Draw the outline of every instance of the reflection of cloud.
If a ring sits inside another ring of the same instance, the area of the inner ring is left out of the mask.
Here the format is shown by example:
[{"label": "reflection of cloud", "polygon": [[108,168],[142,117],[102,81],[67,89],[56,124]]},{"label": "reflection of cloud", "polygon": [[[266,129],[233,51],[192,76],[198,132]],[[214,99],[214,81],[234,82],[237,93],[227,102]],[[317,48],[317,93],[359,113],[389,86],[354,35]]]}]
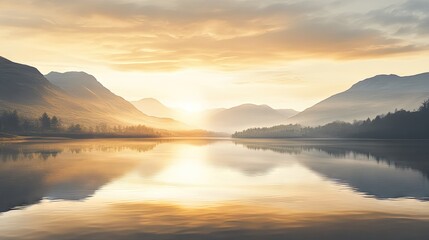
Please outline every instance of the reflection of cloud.
[{"label": "reflection of cloud", "polygon": [[[4,33],[28,36],[41,42],[49,42],[55,45],[67,46],[80,49],[79,53],[102,59],[108,59],[105,63],[116,69],[125,70],[172,70],[192,66],[215,66],[226,69],[233,69],[245,66],[271,62],[309,58],[352,59],[381,57],[425,50],[427,46],[408,37],[392,35],[382,27],[376,27],[373,22],[387,21],[391,22],[400,21],[406,22],[414,20],[403,16],[392,19],[385,19],[387,14],[375,13],[368,24],[361,26],[362,20],[369,17],[344,13],[339,15],[332,13],[330,3],[302,2],[289,3],[274,1],[253,1],[223,0],[212,1],[194,0],[161,2],[149,1],[82,1],[55,1],[37,0],[11,1],[3,0],[0,12],[0,24]],[[401,9],[410,15],[415,9],[409,4]]]},{"label": "reflection of cloud", "polygon": [[[243,204],[228,204],[203,208],[182,208],[174,205],[141,203],[116,203],[104,208],[93,207],[84,211],[70,211],[60,217],[51,212],[32,212],[33,216],[44,215],[38,221],[34,221],[31,227],[22,232],[22,226],[17,224],[7,229],[2,229],[0,236],[4,235],[21,237],[24,233],[38,239],[54,239],[58,240],[67,239],[71,236],[75,239],[98,239],[195,239],[244,239],[248,240],[259,239],[319,239],[322,235],[324,239],[366,239],[370,236],[375,238],[402,239],[424,239],[429,232],[426,220],[412,220],[410,216],[369,212],[339,212],[321,213],[289,212],[285,210],[256,206],[247,206]],[[414,231],[409,231],[411,225]]]}]

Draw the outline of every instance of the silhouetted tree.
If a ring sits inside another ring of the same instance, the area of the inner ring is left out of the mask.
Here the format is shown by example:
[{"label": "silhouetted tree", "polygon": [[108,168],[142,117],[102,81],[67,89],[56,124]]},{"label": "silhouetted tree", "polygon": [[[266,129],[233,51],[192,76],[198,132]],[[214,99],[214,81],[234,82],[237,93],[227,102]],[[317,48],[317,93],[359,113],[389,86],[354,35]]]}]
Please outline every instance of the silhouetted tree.
[{"label": "silhouetted tree", "polygon": [[56,130],[58,130],[60,127],[60,120],[55,116],[54,115],[50,121],[50,125],[51,129]]},{"label": "silhouetted tree", "polygon": [[31,122],[27,119],[25,119],[24,121],[23,119],[22,126],[22,130],[26,132],[29,131],[31,131],[33,127],[32,126]]},{"label": "silhouetted tree", "polygon": [[425,101],[424,101],[422,105],[420,106],[419,110],[420,112],[424,112],[429,111],[429,99]]},{"label": "silhouetted tree", "polygon": [[16,110],[14,111],[4,111],[1,116],[0,118],[1,126],[0,130],[2,131],[9,132],[16,132],[20,130],[20,120]]},{"label": "silhouetted tree", "polygon": [[44,112],[40,118],[39,117],[39,122],[40,120],[42,130],[49,130],[51,127],[51,120],[48,114],[46,112],[45,113]]},{"label": "silhouetted tree", "polygon": [[75,132],[73,133],[81,132],[82,130],[82,128],[80,124],[71,124],[68,129],[69,132]]}]

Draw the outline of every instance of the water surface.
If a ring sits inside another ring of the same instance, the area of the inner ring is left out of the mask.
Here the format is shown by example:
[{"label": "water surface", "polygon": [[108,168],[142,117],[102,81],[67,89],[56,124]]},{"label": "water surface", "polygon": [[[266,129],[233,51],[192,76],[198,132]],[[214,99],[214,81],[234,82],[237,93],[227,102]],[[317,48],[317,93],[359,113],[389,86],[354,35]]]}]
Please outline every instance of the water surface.
[{"label": "water surface", "polygon": [[429,141],[379,141],[311,140],[301,141],[269,140],[209,140],[205,139],[171,140],[123,140],[44,141],[0,144],[0,239],[161,239],[425,239],[429,233]]}]

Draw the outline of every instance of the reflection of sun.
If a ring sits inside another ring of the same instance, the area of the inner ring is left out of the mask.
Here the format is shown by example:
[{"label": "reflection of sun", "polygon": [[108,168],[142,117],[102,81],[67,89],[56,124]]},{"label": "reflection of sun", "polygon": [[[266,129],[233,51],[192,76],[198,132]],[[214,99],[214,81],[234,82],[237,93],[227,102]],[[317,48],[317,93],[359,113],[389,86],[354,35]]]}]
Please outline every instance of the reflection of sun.
[{"label": "reflection of sun", "polygon": [[188,184],[192,185],[201,184],[205,180],[206,180],[208,168],[205,164],[205,158],[203,152],[201,148],[188,147],[180,148],[178,151],[174,161],[171,166],[170,166],[157,176],[157,179],[162,182],[166,182],[176,184]]}]

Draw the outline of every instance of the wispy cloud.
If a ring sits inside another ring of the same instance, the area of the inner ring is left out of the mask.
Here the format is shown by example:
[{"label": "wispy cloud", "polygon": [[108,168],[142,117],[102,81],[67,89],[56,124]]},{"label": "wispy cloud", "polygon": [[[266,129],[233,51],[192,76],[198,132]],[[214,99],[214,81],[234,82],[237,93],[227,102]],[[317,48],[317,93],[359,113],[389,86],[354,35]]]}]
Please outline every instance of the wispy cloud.
[{"label": "wispy cloud", "polygon": [[331,12],[332,5],[312,2],[286,1],[220,0],[213,1],[193,0],[153,1],[73,0],[29,0],[15,1],[0,0],[0,35],[14,36],[18,34],[34,40],[35,44],[48,44],[53,46],[70,47],[79,54],[96,59],[113,68],[121,70],[166,71],[196,66],[213,67],[227,70],[272,63],[312,58],[325,59],[364,59],[386,57],[426,50],[427,45],[403,34],[393,34],[383,26],[398,24],[405,33],[405,28],[415,28],[417,32],[427,33],[428,17],[424,9],[429,6],[423,1],[410,1],[404,4],[361,14],[343,13],[339,14]]}]

